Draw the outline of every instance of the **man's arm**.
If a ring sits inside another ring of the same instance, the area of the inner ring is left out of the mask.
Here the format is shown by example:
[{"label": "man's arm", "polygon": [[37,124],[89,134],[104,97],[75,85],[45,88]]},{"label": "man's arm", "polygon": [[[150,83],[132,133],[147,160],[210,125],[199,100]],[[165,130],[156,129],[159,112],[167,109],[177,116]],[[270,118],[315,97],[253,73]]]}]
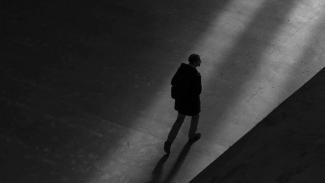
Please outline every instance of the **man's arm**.
[{"label": "man's arm", "polygon": [[196,95],[200,95],[202,91],[201,77],[202,76],[198,75],[194,77],[193,80],[193,94]]}]

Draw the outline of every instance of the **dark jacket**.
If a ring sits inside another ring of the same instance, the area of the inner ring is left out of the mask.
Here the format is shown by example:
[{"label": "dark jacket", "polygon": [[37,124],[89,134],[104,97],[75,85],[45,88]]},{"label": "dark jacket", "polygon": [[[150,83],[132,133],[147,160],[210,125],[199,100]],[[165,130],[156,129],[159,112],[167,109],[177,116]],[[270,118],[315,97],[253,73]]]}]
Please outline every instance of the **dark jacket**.
[{"label": "dark jacket", "polygon": [[201,80],[201,76],[199,72],[193,67],[187,64],[183,63],[182,63],[173,77],[171,83],[172,87],[171,92],[172,96],[175,100],[175,109],[182,114],[188,115],[192,116],[198,114],[200,111],[200,94],[202,90]]}]

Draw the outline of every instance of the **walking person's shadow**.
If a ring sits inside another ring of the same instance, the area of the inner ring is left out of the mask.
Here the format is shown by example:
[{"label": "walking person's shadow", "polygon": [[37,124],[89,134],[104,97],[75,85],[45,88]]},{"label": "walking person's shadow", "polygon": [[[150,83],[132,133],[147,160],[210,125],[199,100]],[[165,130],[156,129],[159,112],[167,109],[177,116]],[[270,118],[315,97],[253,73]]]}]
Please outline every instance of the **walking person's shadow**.
[{"label": "walking person's shadow", "polygon": [[172,167],[164,180],[165,181],[162,181],[160,180],[163,172],[163,168],[164,164],[167,160],[169,156],[170,155],[165,155],[159,160],[152,173],[152,179],[147,183],[160,183],[158,182],[165,183],[170,183],[173,179],[177,173],[180,169],[187,155],[191,148],[191,147],[194,143],[195,142],[188,141],[183,148],[176,161]]},{"label": "walking person's shadow", "polygon": [[163,172],[163,168],[164,164],[167,160],[169,156],[170,155],[166,154],[165,155],[160,158],[162,159],[160,159],[155,167],[152,172],[152,177],[150,181],[147,183],[158,183],[160,180]]},{"label": "walking person's shadow", "polygon": [[189,150],[190,152],[191,146],[195,143],[191,141],[188,141],[185,146],[184,146],[175,163],[167,175],[165,179],[162,183],[170,183],[173,179],[180,169],[185,159],[188,154]]}]

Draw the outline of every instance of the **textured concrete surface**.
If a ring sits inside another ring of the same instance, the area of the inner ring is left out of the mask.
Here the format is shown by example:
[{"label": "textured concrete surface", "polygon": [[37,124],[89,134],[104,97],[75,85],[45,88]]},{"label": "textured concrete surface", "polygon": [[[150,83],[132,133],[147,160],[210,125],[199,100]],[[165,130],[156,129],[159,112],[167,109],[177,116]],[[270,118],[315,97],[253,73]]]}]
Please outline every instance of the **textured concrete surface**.
[{"label": "textured concrete surface", "polygon": [[277,108],[273,111],[260,123],[241,139],[237,142],[215,161],[195,178],[190,182],[221,183],[245,182],[256,183],[301,183],[306,182],[321,183],[325,181],[324,171],[325,165],[325,137],[324,131],[325,127],[324,120],[325,107],[324,109],[325,97],[324,95],[325,89],[324,83],[325,79],[325,69],[324,69],[314,77],[300,89],[291,96]]},{"label": "textured concrete surface", "polygon": [[[279,104],[324,66],[323,58],[324,2],[320,0],[269,0],[167,1],[141,1],[122,0],[112,1],[81,2],[77,1],[1,2],[1,54],[0,58],[1,100],[0,162],[0,182],[8,183],[31,182],[78,182],[82,183],[121,182],[188,182],[254,126]],[[179,65],[192,51],[201,54],[203,61],[200,71],[203,79],[202,110],[199,129],[203,136],[201,140],[192,146],[186,145],[188,124],[184,126],[172,148],[172,153],[168,159],[163,156],[162,145],[176,116],[170,96],[170,78]]]}]

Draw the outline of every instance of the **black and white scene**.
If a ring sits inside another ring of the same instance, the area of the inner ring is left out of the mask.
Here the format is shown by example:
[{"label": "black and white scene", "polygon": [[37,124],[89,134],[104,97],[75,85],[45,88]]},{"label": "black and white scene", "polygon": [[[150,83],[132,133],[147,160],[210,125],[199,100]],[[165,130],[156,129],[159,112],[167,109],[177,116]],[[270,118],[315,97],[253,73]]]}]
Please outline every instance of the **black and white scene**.
[{"label": "black and white scene", "polygon": [[73,0],[14,1],[2,0],[0,6],[0,183],[325,183],[325,175],[325,97],[325,0],[318,0],[118,0],[77,1]]}]

